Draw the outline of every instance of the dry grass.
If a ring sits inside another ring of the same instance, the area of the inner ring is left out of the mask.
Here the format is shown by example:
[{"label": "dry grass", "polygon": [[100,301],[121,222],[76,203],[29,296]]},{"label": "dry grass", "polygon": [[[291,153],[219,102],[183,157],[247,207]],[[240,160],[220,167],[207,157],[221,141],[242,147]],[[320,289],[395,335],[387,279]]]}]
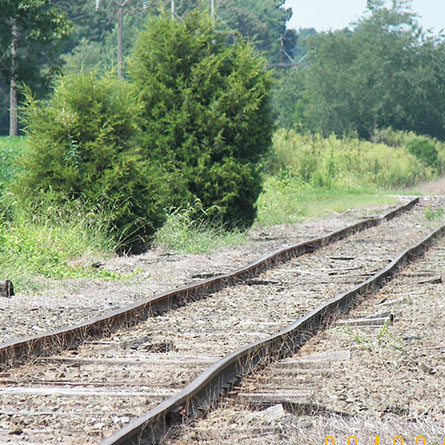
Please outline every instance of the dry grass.
[{"label": "dry grass", "polygon": [[[288,412],[276,419],[263,416],[260,411],[253,411],[234,402],[229,400],[206,417],[176,432],[180,438],[171,436],[164,441],[164,445],[184,445],[192,443],[207,444],[240,444],[244,445],[257,444],[297,444],[302,445],[335,444],[328,436],[334,437],[336,444],[347,444],[350,437],[355,436],[358,444],[375,444],[378,436],[380,444],[393,444],[402,445],[402,441],[396,437],[402,437],[404,444],[414,444],[419,436],[425,437],[425,443],[429,445],[442,445],[445,432],[445,426],[429,420],[420,418],[415,421],[394,415],[389,415],[379,418],[366,414],[354,416],[345,416],[334,414],[295,415]],[[355,440],[351,438],[349,443],[354,444]],[[422,444],[424,439],[419,439],[418,443]]]},{"label": "dry grass", "polygon": [[445,176],[434,181],[427,182],[422,184],[420,184],[413,188],[407,189],[407,192],[412,192],[413,190],[416,194],[419,192],[425,195],[445,195]]}]

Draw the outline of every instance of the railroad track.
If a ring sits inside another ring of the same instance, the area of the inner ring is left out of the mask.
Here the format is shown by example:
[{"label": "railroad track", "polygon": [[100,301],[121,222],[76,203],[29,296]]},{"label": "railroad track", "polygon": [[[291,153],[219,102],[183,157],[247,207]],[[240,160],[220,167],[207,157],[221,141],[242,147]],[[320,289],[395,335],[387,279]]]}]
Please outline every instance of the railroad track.
[{"label": "railroad track", "polygon": [[[172,396],[218,360],[236,349],[276,333],[343,290],[356,285],[386,265],[399,252],[430,232],[424,213],[424,204],[419,204],[405,215],[382,221],[379,225],[343,238],[346,233],[332,238],[340,240],[311,254],[298,257],[258,274],[266,265],[296,254],[287,250],[265,260],[264,264],[252,265],[238,275],[208,280],[187,305],[164,312],[171,303],[177,304],[194,292],[192,287],[166,294],[131,308],[129,314],[118,311],[110,317],[102,317],[93,329],[86,328],[87,323],[64,333],[58,332],[51,338],[43,336],[7,345],[0,351],[3,363],[10,357],[12,361],[26,358],[27,349],[34,358],[33,362],[20,367],[7,369],[0,374],[0,389],[2,404],[0,419],[0,443],[96,443],[130,422],[135,421],[103,443],[136,443],[142,429],[129,432],[136,422],[144,428],[145,423],[136,418],[151,410],[161,412]],[[179,404],[175,409],[169,409],[167,423],[181,417],[189,407]],[[125,329],[113,330],[125,321],[130,325],[153,311],[162,313]],[[301,254],[326,244],[327,240],[307,244]],[[59,341],[62,347],[73,346],[68,350],[51,354]],[[229,288],[217,289],[241,279],[245,280]],[[164,418],[155,434],[163,434]],[[84,342],[79,346],[78,335],[82,335]],[[220,383],[216,393],[228,382]],[[208,297],[205,289],[214,290]],[[234,377],[240,372],[235,368]]]},{"label": "railroad track", "polygon": [[444,402],[445,374],[445,328],[442,323],[445,306],[445,241],[443,237],[419,259],[411,264],[385,284],[379,291],[365,299],[355,308],[337,319],[331,327],[312,338],[299,351],[273,363],[250,376],[243,378],[240,384],[231,389],[230,396],[205,418],[171,431],[164,443],[182,445],[194,442],[210,445],[241,443],[247,445],[261,443],[266,444],[329,443],[373,443],[378,436],[381,443],[415,443],[442,444],[445,440],[445,406]]}]

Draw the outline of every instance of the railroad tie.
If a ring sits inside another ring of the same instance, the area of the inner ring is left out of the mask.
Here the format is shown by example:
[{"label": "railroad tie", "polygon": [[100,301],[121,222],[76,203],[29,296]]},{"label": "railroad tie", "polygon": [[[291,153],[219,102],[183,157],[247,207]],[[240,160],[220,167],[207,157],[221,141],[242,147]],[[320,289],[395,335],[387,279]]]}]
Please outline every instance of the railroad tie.
[{"label": "railroad tie", "polygon": [[2,297],[9,298],[13,296],[14,296],[14,291],[12,282],[10,280],[6,280],[5,282],[0,283],[0,296]]}]

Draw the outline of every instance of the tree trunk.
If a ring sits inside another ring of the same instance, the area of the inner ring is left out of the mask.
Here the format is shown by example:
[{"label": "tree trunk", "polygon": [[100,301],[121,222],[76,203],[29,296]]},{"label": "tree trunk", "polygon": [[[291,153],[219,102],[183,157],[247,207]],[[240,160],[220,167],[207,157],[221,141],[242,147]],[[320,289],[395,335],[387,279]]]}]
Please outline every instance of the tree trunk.
[{"label": "tree trunk", "polygon": [[11,66],[10,89],[10,127],[9,136],[17,136],[18,132],[17,104],[17,51],[18,33],[18,29],[17,24],[15,19],[13,19],[12,26],[11,53]]}]

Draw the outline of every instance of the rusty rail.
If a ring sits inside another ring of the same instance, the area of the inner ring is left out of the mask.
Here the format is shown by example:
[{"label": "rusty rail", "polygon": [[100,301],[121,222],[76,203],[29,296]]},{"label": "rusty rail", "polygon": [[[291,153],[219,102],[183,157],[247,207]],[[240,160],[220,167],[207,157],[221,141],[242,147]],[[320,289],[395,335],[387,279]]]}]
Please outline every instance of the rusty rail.
[{"label": "rusty rail", "polygon": [[162,313],[173,307],[185,304],[188,300],[198,298],[221,289],[239,281],[255,276],[274,265],[304,254],[313,252],[318,249],[338,240],[343,239],[357,232],[390,220],[418,203],[418,197],[378,217],[370,218],[351,225],[322,237],[312,239],[277,251],[261,258],[233,272],[208,279],[201,282],[152,296],[135,303],[88,320],[81,323],[56,330],[47,333],[15,340],[0,344],[0,366],[4,367],[22,363],[28,359],[51,354],[60,350],[77,348],[85,339],[107,335],[119,327],[134,325],[151,316]]},{"label": "rusty rail", "polygon": [[435,239],[445,234],[445,226],[441,226],[420,241],[397,256],[384,268],[370,278],[348,291],[341,293],[278,333],[233,352],[211,366],[180,392],[130,423],[110,437],[102,441],[100,445],[125,445],[157,443],[171,427],[201,414],[244,375],[274,360],[288,356],[296,351],[310,338],[342,312],[346,312],[354,303],[358,297],[374,293],[382,286],[384,282],[415,257],[421,256],[426,248],[433,243]]}]

